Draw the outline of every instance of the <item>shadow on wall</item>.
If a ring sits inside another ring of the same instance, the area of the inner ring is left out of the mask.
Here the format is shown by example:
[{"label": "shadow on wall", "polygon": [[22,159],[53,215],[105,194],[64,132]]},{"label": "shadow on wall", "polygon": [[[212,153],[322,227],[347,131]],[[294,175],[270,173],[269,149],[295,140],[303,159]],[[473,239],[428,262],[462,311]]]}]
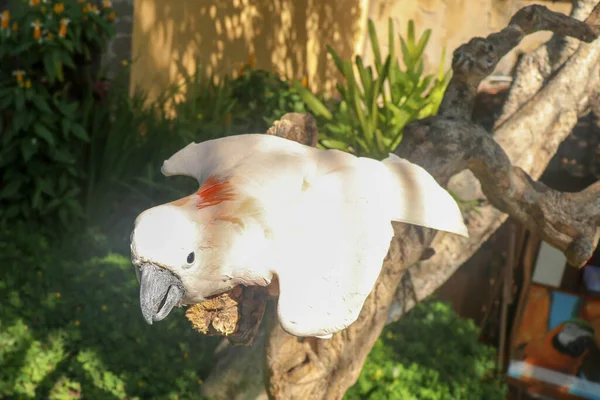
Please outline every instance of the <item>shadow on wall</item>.
[{"label": "shadow on wall", "polygon": [[135,0],[132,52],[134,63],[132,67],[132,85],[145,89],[153,97],[170,84],[178,80],[178,63],[182,64],[188,72],[194,72],[196,60],[206,68],[207,75],[213,73],[217,75],[232,74],[248,61],[250,54],[255,55],[255,67],[272,71],[289,78],[308,78],[312,89],[330,92],[335,88],[332,80],[337,74],[327,52],[327,45],[331,45],[344,58],[352,57],[360,40],[365,14],[363,7],[364,0],[340,0],[332,1],[310,0],[213,0],[209,1],[185,0],[170,2],[159,0]]}]

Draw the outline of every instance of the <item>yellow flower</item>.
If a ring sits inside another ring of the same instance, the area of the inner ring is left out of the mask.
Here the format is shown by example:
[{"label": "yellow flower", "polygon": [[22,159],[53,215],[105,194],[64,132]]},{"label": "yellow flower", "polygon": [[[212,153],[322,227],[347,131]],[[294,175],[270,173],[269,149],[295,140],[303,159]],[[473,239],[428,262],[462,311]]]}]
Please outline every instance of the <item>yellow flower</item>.
[{"label": "yellow flower", "polygon": [[75,320],[77,321],[74,321],[75,326],[79,326],[80,325],[80,321],[79,320]]},{"label": "yellow flower", "polygon": [[[31,84],[32,85],[30,80],[29,79],[25,81],[25,88],[31,88]],[[60,293],[59,296],[60,298]]]},{"label": "yellow flower", "polygon": [[24,325],[24,329],[27,330],[28,330],[28,325]]},{"label": "yellow flower", "polygon": [[202,379],[198,379],[197,383],[200,385],[202,385],[204,383]]},{"label": "yellow flower", "polygon": [[84,14],[89,12],[91,10],[91,6],[90,3],[86,3],[82,8],[82,11]]},{"label": "yellow flower", "polygon": [[53,8],[53,12],[56,14],[60,14],[64,12],[65,8],[64,4],[62,3],[56,3]]},{"label": "yellow flower", "polygon": [[58,36],[61,38],[65,38],[67,33],[67,27],[70,22],[70,20],[66,18],[62,18],[60,22]]},{"label": "yellow flower", "polygon": [[127,67],[129,64],[128,60],[124,59],[125,60],[121,60],[123,61],[121,62],[124,67]]},{"label": "yellow flower", "polygon": [[79,2],[80,4],[86,1],[84,0],[78,0],[78,4]]},{"label": "yellow flower", "polygon": [[61,293],[60,292],[56,292],[56,297],[59,298],[61,297]]},{"label": "yellow flower", "polygon": [[306,76],[302,78],[302,86],[306,88],[308,88],[309,84],[308,77]]},{"label": "yellow flower", "polygon": [[40,4],[40,0],[30,0],[29,4],[33,7],[34,6],[38,6]]},{"label": "yellow flower", "polygon": [[39,40],[41,39],[41,28],[42,24],[36,18],[36,21],[30,24],[34,28],[33,32],[33,35],[34,39]]},{"label": "yellow flower", "polygon": [[102,305],[101,307],[102,311],[106,311],[107,310],[107,306],[106,305]]},{"label": "yellow flower", "polygon": [[108,9],[106,8],[110,8],[112,7],[112,3],[111,0],[103,0],[103,8]]},{"label": "yellow flower", "polygon": [[45,13],[46,11],[46,7],[42,6],[40,9],[42,13]]},{"label": "yellow flower", "polygon": [[26,75],[25,71],[21,70],[16,70],[11,74],[16,77],[17,83],[18,81],[19,86],[23,86],[24,76]]},{"label": "yellow flower", "polygon": [[0,28],[2,29],[6,29],[9,27],[10,21],[10,11],[6,10],[4,11],[3,11],[0,17],[1,22],[0,23]]},{"label": "yellow flower", "polygon": [[92,12],[98,15],[100,12],[97,6],[98,5],[93,4],[91,8]]},{"label": "yellow flower", "polygon": [[13,23],[12,28],[13,31],[17,31],[18,29],[18,23],[14,22],[16,23]]},{"label": "yellow flower", "polygon": [[108,16],[108,20],[109,22],[113,22],[115,20],[116,16],[115,12],[113,11],[112,10]]}]

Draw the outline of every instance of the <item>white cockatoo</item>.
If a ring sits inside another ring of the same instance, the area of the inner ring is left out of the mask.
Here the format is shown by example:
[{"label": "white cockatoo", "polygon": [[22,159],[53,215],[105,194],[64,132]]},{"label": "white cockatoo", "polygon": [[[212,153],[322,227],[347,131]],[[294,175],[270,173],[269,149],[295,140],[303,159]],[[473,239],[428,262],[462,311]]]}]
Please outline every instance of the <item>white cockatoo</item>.
[{"label": "white cockatoo", "polygon": [[383,161],[358,157],[341,151],[318,149],[279,137],[262,134],[247,134],[189,144],[163,163],[162,172],[166,176],[183,175],[195,178],[201,184],[198,191],[184,198],[146,210],[137,217],[131,240],[132,259],[140,284],[141,313],[149,324],[164,319],[174,307],[202,302],[211,296],[226,292],[238,285],[269,285],[276,275],[279,283],[278,318],[283,328],[292,335],[326,338],[352,324],[357,318],[365,300],[373,288],[394,234],[391,221],[399,221],[466,236],[468,232],[457,203],[424,169],[392,154]]}]

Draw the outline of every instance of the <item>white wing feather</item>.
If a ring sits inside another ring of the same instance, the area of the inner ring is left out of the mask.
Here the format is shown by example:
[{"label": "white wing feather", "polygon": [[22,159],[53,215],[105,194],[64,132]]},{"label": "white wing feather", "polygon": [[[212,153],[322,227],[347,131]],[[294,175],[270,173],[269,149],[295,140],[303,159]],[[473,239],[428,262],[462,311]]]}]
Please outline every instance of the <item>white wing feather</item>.
[{"label": "white wing feather", "polygon": [[405,222],[464,235],[468,234],[456,202],[423,168],[392,155],[382,162],[353,156],[336,150],[320,150],[278,137],[259,134],[249,134],[230,137],[189,145],[164,162],[162,172],[166,175],[185,175],[195,177],[201,184],[209,176],[227,177],[233,180],[237,192],[257,200],[262,206],[261,216],[271,231],[272,243],[268,258],[263,259],[267,272],[278,276],[280,288],[278,316],[285,331],[298,336],[314,336],[326,338],[331,334],[345,328],[355,321],[379,274],[393,235],[392,220]]}]

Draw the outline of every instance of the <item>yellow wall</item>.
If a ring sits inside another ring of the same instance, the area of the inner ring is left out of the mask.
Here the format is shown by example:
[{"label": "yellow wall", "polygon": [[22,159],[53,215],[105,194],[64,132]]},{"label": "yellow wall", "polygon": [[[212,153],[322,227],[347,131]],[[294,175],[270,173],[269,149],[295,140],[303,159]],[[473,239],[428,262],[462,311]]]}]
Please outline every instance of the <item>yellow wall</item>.
[{"label": "yellow wall", "polygon": [[[232,74],[248,61],[250,54],[255,54],[255,67],[274,71],[284,76],[296,78],[308,77],[311,89],[332,93],[338,76],[325,46],[330,43],[344,59],[360,53],[368,64],[372,54],[366,36],[366,23],[368,17],[375,21],[383,52],[387,45],[387,22],[390,15],[395,20],[397,33],[405,34],[408,21],[414,18],[418,34],[430,27],[433,31],[426,57],[426,65],[431,73],[439,62],[442,48],[447,47],[446,65],[449,66],[452,52],[457,46],[475,36],[483,36],[502,28],[517,9],[527,4],[539,3],[568,14],[571,6],[570,2],[510,0],[183,0],[135,0],[134,13],[132,54],[134,61],[131,74],[132,86],[138,86],[149,92],[151,97],[178,80],[178,64],[193,72],[196,58],[206,67],[207,73]],[[547,33],[542,33],[525,41],[523,48],[530,48],[549,37]]]},{"label": "yellow wall", "polygon": [[344,57],[351,57],[360,42],[365,17],[362,6],[367,0],[338,0],[334,1],[308,0],[135,0],[132,54],[134,61],[132,68],[132,85],[137,85],[155,94],[170,83],[177,80],[178,70],[177,63],[181,63],[189,72],[193,71],[196,57],[206,66],[208,73],[232,73],[248,60],[251,53],[255,53],[255,67],[274,71],[282,75],[299,79],[308,76],[311,87],[319,89],[330,85],[325,84],[334,72],[333,64],[329,62],[325,45],[330,43]]}]

